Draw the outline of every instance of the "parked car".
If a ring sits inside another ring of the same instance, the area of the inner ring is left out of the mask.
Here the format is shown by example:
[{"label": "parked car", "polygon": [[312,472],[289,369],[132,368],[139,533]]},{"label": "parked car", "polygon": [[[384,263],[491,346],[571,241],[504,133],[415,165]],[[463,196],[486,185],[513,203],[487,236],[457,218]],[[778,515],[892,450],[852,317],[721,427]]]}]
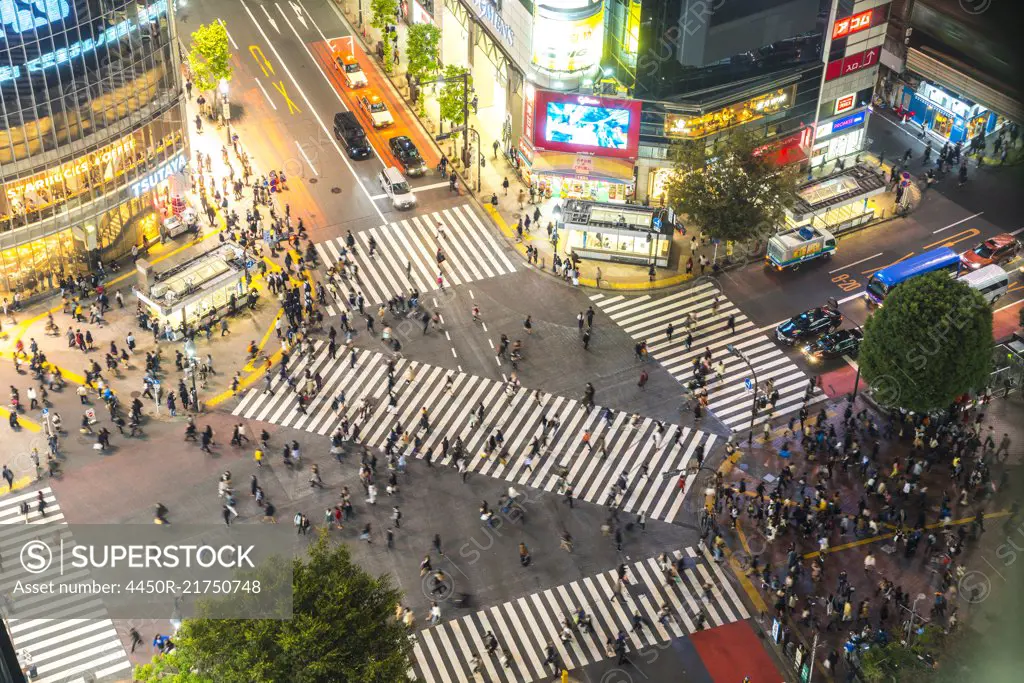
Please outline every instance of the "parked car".
[{"label": "parked car", "polygon": [[805,356],[812,362],[836,358],[846,355],[853,356],[857,354],[863,336],[860,330],[854,329],[841,329],[825,335],[806,345],[801,349]]},{"label": "parked car", "polygon": [[379,173],[378,178],[382,189],[389,198],[396,209],[403,209],[415,207],[417,201],[414,193],[399,170],[393,167],[386,167]]},{"label": "parked car", "polygon": [[424,175],[426,171],[426,165],[418,150],[412,141],[406,136],[396,136],[389,139],[389,147],[391,152],[405,172],[406,176],[415,177]]},{"label": "parked car", "polygon": [[334,54],[335,65],[343,75],[344,80],[349,88],[356,89],[367,86],[368,82],[366,76],[358,62],[353,55],[348,55],[336,52]]},{"label": "parked car", "polygon": [[810,339],[835,331],[842,325],[843,315],[836,309],[829,306],[810,309],[776,326],[776,333],[777,339],[784,344],[792,345],[801,340]]},{"label": "parked car", "polygon": [[358,98],[359,105],[368,115],[374,128],[383,128],[394,124],[394,120],[386,104],[376,95],[363,95]]},{"label": "parked car", "polygon": [[970,270],[976,270],[989,265],[1002,264],[1011,260],[1020,252],[1021,244],[1014,236],[1008,233],[1004,233],[986,240],[974,248],[961,254],[961,261],[964,267]]}]

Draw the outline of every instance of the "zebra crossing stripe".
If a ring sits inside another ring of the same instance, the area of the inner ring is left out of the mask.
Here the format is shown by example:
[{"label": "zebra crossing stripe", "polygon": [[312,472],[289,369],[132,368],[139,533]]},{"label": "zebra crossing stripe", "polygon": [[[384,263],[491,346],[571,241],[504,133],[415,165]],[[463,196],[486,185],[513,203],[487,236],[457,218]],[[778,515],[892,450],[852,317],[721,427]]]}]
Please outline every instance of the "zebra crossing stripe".
[{"label": "zebra crossing stripe", "polygon": [[[611,599],[616,576],[613,569],[517,598],[417,632],[414,637],[413,668],[427,683],[472,680],[471,661],[474,654],[480,657],[481,673],[489,681],[530,683],[552,677],[541,656],[548,643],[552,644],[566,669],[576,669],[606,658],[604,644],[623,631],[633,652],[695,632],[695,615],[703,611],[711,628],[750,617],[748,612],[715,562],[706,554],[687,548],[669,554],[674,561],[685,557],[685,566],[678,581],[667,585],[654,557],[627,566],[628,585],[621,601]],[[560,621],[580,607],[592,618],[590,632],[575,630],[572,639],[562,642]],[[502,667],[498,657],[486,654],[483,637],[490,631],[509,658],[509,668]],[[633,631],[632,616],[637,611],[649,624]],[[658,612],[664,604],[672,617],[664,625],[658,620]],[[711,584],[710,596],[706,595],[704,584]]]},{"label": "zebra crossing stripe", "polygon": [[[15,651],[28,650],[39,673],[35,683],[61,683],[88,679],[101,683],[123,678],[132,667],[119,636],[101,600],[85,595],[43,596],[38,600],[19,601],[19,607],[30,612],[34,604],[45,604],[47,611],[60,611],[65,618],[7,618],[7,628]],[[66,520],[51,488],[39,488],[47,504],[45,517],[40,514],[36,505],[37,490],[11,495],[0,499],[0,550],[6,555],[17,553],[25,541],[35,537],[27,525],[52,525],[65,542],[73,542],[66,526]],[[72,581],[76,578],[89,579],[89,573],[85,571],[63,575],[65,580]],[[31,504],[27,520],[20,509],[23,502]]]},{"label": "zebra crossing stripe", "polygon": [[[804,403],[804,395],[809,382],[808,377],[762,328],[758,328],[740,309],[711,283],[702,283],[691,288],[663,296],[609,296],[599,293],[590,295],[591,300],[634,340],[647,342],[649,353],[679,382],[687,384],[693,379],[692,364],[708,350],[712,352],[716,370],[707,376],[708,409],[716,418],[735,431],[750,425],[753,395],[743,385],[750,372],[745,362],[726,351],[729,344],[742,351],[754,367],[759,383],[771,379],[780,396],[774,407],[774,417],[797,412]],[[683,322],[688,314],[696,317],[692,348],[686,349]],[[826,396],[816,389],[807,405],[826,400]],[[754,424],[759,425],[771,418],[765,411],[754,418]],[[678,330],[669,341],[666,331],[671,322]],[[727,325],[731,316],[734,323],[733,331]]]},{"label": "zebra crossing stripe", "polygon": [[[469,205],[460,205],[424,215],[411,217],[352,234],[356,244],[356,254],[348,253],[358,268],[358,280],[335,279],[342,296],[347,297],[349,292],[362,293],[368,304],[383,303],[414,288],[422,293],[438,290],[437,276],[443,271],[444,286],[456,286],[516,272],[517,268],[505,253],[506,249]],[[337,264],[342,258],[342,251],[347,249],[345,238],[341,237],[314,246],[325,266]],[[340,301],[327,304],[326,310],[329,315],[336,315],[347,308],[347,302]],[[437,261],[438,248],[444,250],[445,260],[441,265]],[[371,257],[369,247],[371,237],[377,245]]]},{"label": "zebra crossing stripe", "polygon": [[[305,415],[298,410],[297,396],[279,374],[271,379],[269,394],[263,386],[249,388],[233,411],[234,416],[274,423],[326,436],[336,430],[343,416],[332,409],[332,398],[345,394],[346,411],[353,422],[360,422],[360,439],[371,446],[382,447],[395,423],[405,426],[411,435],[420,434],[421,444],[417,457],[424,458],[427,450],[439,448],[445,435],[463,438],[469,471],[551,492],[559,487],[558,467],[564,467],[577,499],[604,505],[621,475],[628,482],[620,500],[626,511],[645,511],[650,518],[671,522],[678,517],[686,491],[676,486],[676,478],[662,476],[666,472],[685,469],[699,446],[708,452],[715,441],[714,434],[669,425],[659,443],[655,443],[658,424],[648,417],[632,427],[625,412],[616,412],[610,424],[601,406],[585,409],[577,400],[520,389],[510,396],[501,382],[402,358],[395,360],[394,407],[390,406],[386,388],[387,357],[376,352],[362,350],[357,367],[352,370],[347,353],[331,359],[324,342],[317,341],[309,353],[298,354],[288,376],[297,387],[306,382],[306,371],[321,387],[307,404]],[[547,444],[528,467],[528,454],[532,440],[543,436],[545,416],[549,422]],[[500,428],[505,438],[501,449],[490,457],[482,457],[489,436]],[[429,409],[430,430],[421,434],[419,424],[422,407]],[[369,408],[367,419],[359,421],[357,413],[364,400]],[[473,428],[474,413],[482,403],[485,417]],[[451,464],[451,456],[436,455],[438,465]],[[583,432],[591,431],[590,448],[583,445]],[[601,458],[598,443],[603,437],[607,454]],[[555,433],[549,427],[553,418],[561,424]],[[409,370],[416,376],[407,386],[405,379]],[[452,382],[451,390],[446,389],[449,376]]]}]

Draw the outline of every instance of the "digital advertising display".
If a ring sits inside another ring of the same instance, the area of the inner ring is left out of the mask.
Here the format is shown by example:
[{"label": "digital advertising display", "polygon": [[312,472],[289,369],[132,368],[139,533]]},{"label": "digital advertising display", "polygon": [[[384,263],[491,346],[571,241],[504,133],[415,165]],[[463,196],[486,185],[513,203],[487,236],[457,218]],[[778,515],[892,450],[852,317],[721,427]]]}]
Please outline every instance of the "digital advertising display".
[{"label": "digital advertising display", "polygon": [[599,0],[574,0],[566,4],[566,0],[539,0],[533,24],[532,61],[540,70],[555,74],[571,74],[588,71],[601,63],[604,41],[604,4]]},{"label": "digital advertising display", "polygon": [[534,117],[536,121],[534,143],[537,149],[570,152],[588,152],[604,156],[623,158],[635,158],[638,146],[641,102],[614,98],[600,98],[537,90]]}]

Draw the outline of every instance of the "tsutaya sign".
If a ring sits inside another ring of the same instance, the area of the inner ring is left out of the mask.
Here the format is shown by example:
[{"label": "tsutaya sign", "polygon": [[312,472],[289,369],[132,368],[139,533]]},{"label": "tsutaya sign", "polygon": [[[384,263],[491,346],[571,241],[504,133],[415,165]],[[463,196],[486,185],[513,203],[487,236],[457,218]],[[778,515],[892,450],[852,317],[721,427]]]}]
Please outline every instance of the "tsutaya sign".
[{"label": "tsutaya sign", "polygon": [[139,181],[131,185],[131,192],[133,197],[138,197],[149,190],[154,189],[157,185],[171,176],[183,170],[186,164],[184,152],[180,152],[179,154],[167,161],[151,173]]},{"label": "tsutaya sign", "polygon": [[507,22],[502,18],[500,10],[500,4],[495,0],[467,0],[468,3],[475,6],[477,14],[488,22],[499,37],[507,43],[509,47],[513,47],[515,36],[514,32]]},{"label": "tsutaya sign", "polygon": [[[143,25],[151,23],[167,12],[168,0],[159,0],[153,4],[139,10],[135,18],[128,18],[107,27],[92,37],[41,55],[27,61],[22,65],[0,67],[0,83],[20,78],[23,74],[23,70],[30,72],[37,72],[66,63],[96,50],[100,47],[117,41]],[[70,30],[66,35],[73,35]]]}]

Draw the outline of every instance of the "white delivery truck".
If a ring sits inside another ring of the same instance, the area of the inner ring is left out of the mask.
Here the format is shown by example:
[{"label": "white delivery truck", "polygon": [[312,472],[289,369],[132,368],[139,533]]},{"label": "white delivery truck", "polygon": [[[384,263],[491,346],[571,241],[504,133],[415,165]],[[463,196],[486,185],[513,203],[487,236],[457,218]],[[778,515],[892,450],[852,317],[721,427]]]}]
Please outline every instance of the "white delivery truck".
[{"label": "white delivery truck", "polygon": [[777,270],[795,269],[805,262],[821,257],[830,258],[836,249],[836,238],[826,230],[809,226],[805,226],[778,233],[769,238],[766,256],[766,265]]}]

